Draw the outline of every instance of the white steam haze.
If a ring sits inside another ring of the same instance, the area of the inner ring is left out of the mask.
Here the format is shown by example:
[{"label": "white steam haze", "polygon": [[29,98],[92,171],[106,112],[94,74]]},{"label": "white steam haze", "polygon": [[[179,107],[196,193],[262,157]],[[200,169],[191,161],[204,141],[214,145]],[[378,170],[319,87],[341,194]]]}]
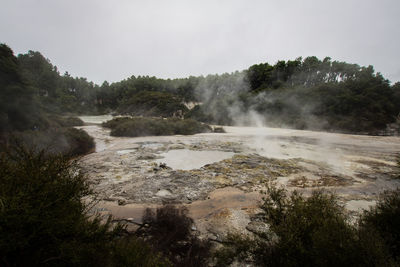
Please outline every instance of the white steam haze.
[{"label": "white steam haze", "polygon": [[[205,108],[203,110],[206,115],[211,115],[217,124],[227,124],[236,126],[271,127],[292,128],[296,126],[303,129],[324,129],[329,123],[322,118],[314,115],[315,108],[322,103],[315,100],[311,103],[299,100],[297,95],[292,93],[298,89],[284,90],[274,90],[258,93],[247,100],[251,101],[246,107],[240,96],[248,94],[251,90],[250,85],[246,76],[246,72],[235,72],[230,74],[216,75],[209,75],[200,80],[194,91],[197,98]],[[257,107],[276,104],[279,103],[296,110],[296,116],[302,124],[297,126],[295,123],[288,123],[287,117],[291,117],[290,115],[280,114],[271,114],[268,112],[261,112],[257,111]],[[295,75],[302,75],[301,72]]]},{"label": "white steam haze", "polygon": [[393,82],[400,81],[400,36],[398,32],[400,25],[400,2],[396,0],[341,0],[337,1],[293,0],[282,1],[254,0],[207,0],[203,1],[183,0],[159,1],[97,0],[2,0],[0,12],[0,42],[8,44],[16,53],[25,53],[29,50],[39,51],[51,60],[59,69],[61,73],[67,71],[74,76],[85,77],[99,84],[106,80],[110,82],[119,81],[133,75],[147,75],[165,78],[185,77],[243,70],[256,63],[267,62],[274,64],[279,60],[286,60],[316,55],[319,59],[329,56],[334,60],[356,63],[362,66],[372,65],[387,78]]}]

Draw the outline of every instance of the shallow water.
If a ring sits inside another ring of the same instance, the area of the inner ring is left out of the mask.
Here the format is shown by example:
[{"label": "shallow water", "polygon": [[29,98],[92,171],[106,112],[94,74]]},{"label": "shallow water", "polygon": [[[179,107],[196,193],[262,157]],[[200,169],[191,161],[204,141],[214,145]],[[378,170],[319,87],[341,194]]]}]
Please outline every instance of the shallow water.
[{"label": "shallow water", "polygon": [[101,115],[99,116],[79,116],[80,119],[85,123],[96,124],[100,124],[102,123],[110,120],[114,118],[113,117],[112,115]]},{"label": "shallow water", "polygon": [[178,149],[174,150],[171,150],[167,152],[159,154],[163,158],[155,160],[158,163],[165,163],[169,167],[176,170],[186,170],[199,169],[205,165],[220,161],[226,159],[231,158],[235,153],[231,152],[203,150],[204,151],[200,151],[185,149]]}]

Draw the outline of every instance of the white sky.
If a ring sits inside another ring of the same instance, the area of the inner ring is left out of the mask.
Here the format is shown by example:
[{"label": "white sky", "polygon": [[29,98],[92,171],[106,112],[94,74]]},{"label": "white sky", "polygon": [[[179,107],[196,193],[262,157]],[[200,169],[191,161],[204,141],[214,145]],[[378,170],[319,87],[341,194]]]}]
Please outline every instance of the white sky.
[{"label": "white sky", "polygon": [[259,0],[167,0],[12,0],[2,0],[0,12],[0,41],[10,46],[16,54],[32,50],[40,52],[59,68],[61,73],[67,71],[74,76],[85,77],[100,84],[105,80],[112,82],[121,80],[133,75],[147,75],[165,78],[173,78],[229,72],[246,69],[253,64],[264,62],[275,64],[277,60],[286,60],[315,55],[321,59],[328,55],[333,59],[361,65],[372,65],[387,78],[393,82],[400,81],[400,0],[313,0]]}]

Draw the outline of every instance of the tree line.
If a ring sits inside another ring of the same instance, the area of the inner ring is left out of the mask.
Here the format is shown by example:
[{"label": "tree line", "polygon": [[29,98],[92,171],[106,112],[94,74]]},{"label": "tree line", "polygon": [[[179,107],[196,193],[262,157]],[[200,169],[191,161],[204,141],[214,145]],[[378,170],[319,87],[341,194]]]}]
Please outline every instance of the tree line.
[{"label": "tree line", "polygon": [[[73,77],[66,71],[62,76],[56,67],[39,52],[32,51],[15,56],[9,47],[3,43],[1,47],[2,62],[1,81],[2,109],[0,113],[1,128],[9,124],[16,128],[31,128],[40,123],[40,112],[56,114],[99,114],[110,113],[119,114],[169,117],[179,111],[186,117],[209,123],[228,125],[237,123],[237,118],[249,113],[256,113],[262,120],[263,124],[271,126],[374,134],[385,129],[388,124],[396,123],[400,110],[400,82],[392,84],[371,66],[365,67],[344,62],[335,61],[328,57],[321,60],[314,56],[285,61],[279,61],[274,65],[263,63],[252,65],[246,70],[230,73],[175,79],[163,79],[147,76],[132,76],[119,82],[109,83],[105,80],[100,86],[84,78]],[[183,103],[193,102],[199,105],[189,110]],[[28,113],[32,116],[27,120],[21,113]]]}]

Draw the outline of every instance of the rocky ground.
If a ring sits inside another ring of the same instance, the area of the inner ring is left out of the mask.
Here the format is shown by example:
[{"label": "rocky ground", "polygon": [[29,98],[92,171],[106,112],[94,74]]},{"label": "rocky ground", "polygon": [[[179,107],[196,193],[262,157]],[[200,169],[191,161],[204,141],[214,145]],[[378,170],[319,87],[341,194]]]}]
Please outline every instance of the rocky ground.
[{"label": "rocky ground", "polygon": [[271,183],[285,187],[289,190],[299,190],[307,194],[311,189],[322,188],[336,192],[349,211],[354,213],[373,204],[379,192],[399,186],[400,182],[396,179],[397,171],[397,154],[400,150],[400,139],[396,137],[382,137],[362,136],[268,128],[234,127],[224,127],[227,133],[212,133],[183,136],[124,138],[110,137],[107,130],[95,124],[81,127],[94,137],[97,145],[96,152],[83,157],[80,164],[90,179],[101,201],[96,208],[103,213],[110,213],[119,218],[139,221],[144,207],[155,207],[163,203],[179,203],[187,206],[196,223],[197,230],[215,241],[228,231],[257,231],[264,227],[251,220],[261,199],[263,190]]}]

